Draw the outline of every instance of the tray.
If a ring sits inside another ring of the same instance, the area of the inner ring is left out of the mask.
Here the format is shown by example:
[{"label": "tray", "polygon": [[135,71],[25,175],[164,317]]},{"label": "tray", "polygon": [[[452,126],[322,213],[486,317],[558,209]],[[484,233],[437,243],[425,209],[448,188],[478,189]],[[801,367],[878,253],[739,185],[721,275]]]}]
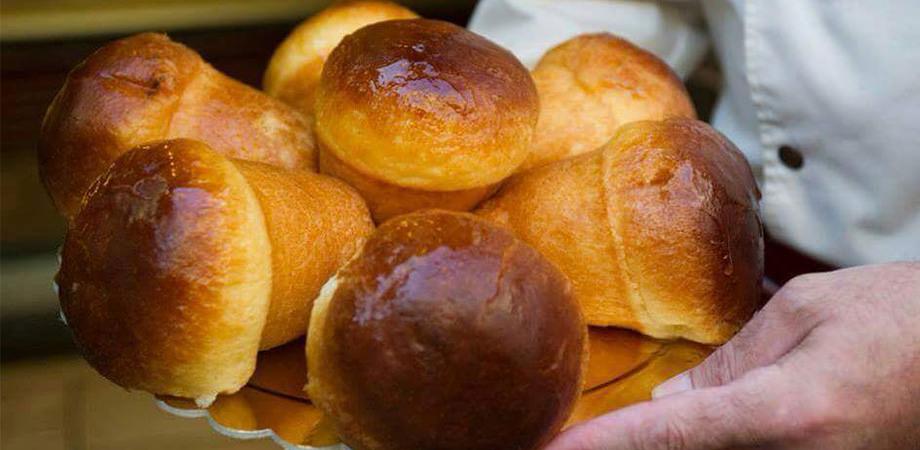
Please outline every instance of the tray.
[{"label": "tray", "polygon": [[[193,418],[205,418],[213,429],[223,435],[239,439],[270,438],[286,450],[347,450],[346,446],[339,441],[334,430],[321,411],[312,405],[303,391],[306,382],[304,340],[300,340],[260,353],[255,373],[244,388],[232,395],[220,395],[208,409],[197,408],[191,400],[158,396],[156,402],[160,408],[177,416]],[[610,328],[592,328],[589,333],[590,357],[583,392],[566,427],[634,403],[648,400],[652,389],[663,381],[698,364],[712,351],[711,347],[684,341],[658,341],[630,331]]]}]

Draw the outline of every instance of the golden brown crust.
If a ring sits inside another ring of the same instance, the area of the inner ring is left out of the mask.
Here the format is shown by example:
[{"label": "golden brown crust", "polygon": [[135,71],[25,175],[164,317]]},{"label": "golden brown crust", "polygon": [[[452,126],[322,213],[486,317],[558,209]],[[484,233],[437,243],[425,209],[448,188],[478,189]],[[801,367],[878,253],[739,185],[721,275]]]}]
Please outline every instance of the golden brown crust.
[{"label": "golden brown crust", "polygon": [[360,172],[393,185],[436,191],[452,191],[476,188],[498,183],[518,167],[527,155],[538,112],[538,100],[532,80],[526,70],[510,53],[481,37],[455,25],[434,20],[414,19],[385,21],[367,26],[344,38],[330,55],[324,67],[316,102],[316,134],[324,151],[331,152]]},{"label": "golden brown crust", "polygon": [[366,205],[354,190],[339,180],[306,171],[290,171],[259,163],[235,161],[237,167],[249,183],[261,203],[272,247],[272,267],[284,269],[274,271],[270,306],[260,348],[267,349],[290,341],[304,334],[307,328],[312,303],[324,283],[357,251],[374,228]]},{"label": "golden brown crust", "polygon": [[306,115],[312,117],[316,90],[325,60],[342,38],[367,25],[386,20],[416,18],[416,14],[401,6],[387,1],[367,0],[356,0],[337,3],[310,17],[295,28],[280,45],[273,54],[263,80],[264,89],[269,94],[293,106]]},{"label": "golden brown crust", "polygon": [[724,343],[748,320],[760,303],[760,291],[763,269],[763,233],[758,211],[759,193],[750,168],[740,151],[720,134],[700,121],[674,119],[662,122],[641,122],[621,128],[604,151],[609,213],[624,253],[623,267],[628,279],[637,286],[638,316],[653,336],[679,336],[705,343]]},{"label": "golden brown crust", "polygon": [[607,222],[607,210],[604,198],[604,177],[599,153],[595,152],[544,166],[511,178],[493,199],[486,201],[477,213],[497,223],[510,227],[519,238],[532,245],[564,272],[573,284],[574,291],[589,325],[615,325],[638,330],[642,329],[627,301],[629,286],[618,275],[618,248],[612,240]]},{"label": "golden brown crust", "polygon": [[355,191],[340,181],[307,171],[283,169],[265,164],[227,159],[200,142],[181,139],[141,146],[120,157],[88,194],[86,205],[75,219],[64,243],[59,281],[61,306],[82,352],[95,369],[121,386],[168,395],[206,399],[220,392],[233,392],[244,384],[254,369],[257,351],[287,342],[306,333],[311,305],[321,286],[360,246],[373,229],[368,210]]},{"label": "golden brown crust", "polygon": [[138,144],[163,138],[167,132],[170,118],[177,107],[179,99],[203,61],[187,48],[169,43],[163,35],[142,34],[111,43],[101,48],[73,69],[45,115],[38,147],[39,167],[41,177],[57,208],[67,217],[74,216],[79,209],[80,199],[97,176],[122,153],[133,146],[124,144],[128,141]]},{"label": "golden brown crust", "polygon": [[657,338],[681,337],[704,343],[723,343],[741,327],[759,305],[763,260],[763,238],[757,202],[759,195],[752,173],[742,155],[731,143],[703,122],[685,119],[635,122],[622,127],[607,146],[597,151],[513,177],[496,197],[485,203],[478,213],[509,228],[548,257],[570,278],[589,324],[628,327]]},{"label": "golden brown crust", "polygon": [[330,415],[343,440],[352,448],[363,450],[425,448],[454,449],[541,448],[564,423],[580,391],[587,346],[586,328],[564,276],[540,254],[505,231],[465,213],[426,211],[398,217],[382,225],[369,239],[361,254],[339,271],[317,300],[308,339],[309,389],[312,400]]},{"label": "golden brown crust", "polygon": [[254,369],[259,340],[268,309],[271,274],[270,246],[258,199],[229,160],[196,141],[178,140],[142,146],[122,156],[94,185],[85,207],[73,222],[62,249],[61,266],[57,279],[62,311],[86,360],[103,375],[123,387],[182,397],[207,398],[221,392],[233,392],[244,384]]},{"label": "golden brown crust", "polygon": [[98,50],[73,70],[46,113],[39,142],[39,166],[41,177],[59,211],[70,220],[79,210],[81,198],[91,184],[118,156],[137,145],[156,140],[177,137],[188,137],[202,140],[218,151],[234,157],[261,161],[285,167],[315,168],[312,134],[304,117],[284,104],[222,75],[202,60],[197,53],[161,34],[143,33],[113,42]]},{"label": "golden brown crust", "polygon": [[472,209],[496,190],[497,185],[492,185],[457,191],[432,191],[403,187],[387,183],[366,175],[346,164],[330,152],[319,151],[319,166],[321,172],[343,180],[363,194],[375,222],[381,223],[391,218],[409,211],[436,208],[460,211],[468,211]]},{"label": "golden brown crust", "polygon": [[695,110],[681,81],[666,64],[654,55],[614,35],[604,33],[580,35],[565,42],[547,52],[534,69],[532,73],[541,103],[540,119],[535,133],[531,154],[522,166],[524,170],[594,150],[607,142],[620,125],[637,120],[657,120],[673,117],[696,118]]},{"label": "golden brown crust", "polygon": [[210,70],[206,71],[193,82],[186,91],[172,119],[168,133],[169,138],[189,137],[208,143],[212,148],[228,157],[261,162],[288,169],[305,169],[315,171],[316,167],[315,144],[311,125],[304,116],[281,102],[266,95],[207,66]]}]

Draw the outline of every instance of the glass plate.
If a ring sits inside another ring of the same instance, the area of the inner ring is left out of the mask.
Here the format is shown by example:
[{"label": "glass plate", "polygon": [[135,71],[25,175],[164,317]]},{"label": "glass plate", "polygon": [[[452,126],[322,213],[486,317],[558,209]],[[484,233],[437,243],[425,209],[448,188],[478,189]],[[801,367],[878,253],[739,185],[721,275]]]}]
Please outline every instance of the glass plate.
[{"label": "glass plate", "polygon": [[[312,405],[303,390],[306,381],[304,341],[300,340],[260,353],[255,374],[239,392],[220,396],[206,409],[197,408],[191,400],[158,396],[157,403],[161,409],[181,417],[203,417],[220,434],[239,439],[270,438],[286,450],[347,450],[346,446],[340,443],[331,425],[320,411]],[[698,364],[713,350],[709,347],[684,341],[667,342],[651,339],[630,331],[611,328],[591,328],[589,333],[590,355],[584,390],[566,427],[634,403],[648,400],[652,389],[663,381]]]}]

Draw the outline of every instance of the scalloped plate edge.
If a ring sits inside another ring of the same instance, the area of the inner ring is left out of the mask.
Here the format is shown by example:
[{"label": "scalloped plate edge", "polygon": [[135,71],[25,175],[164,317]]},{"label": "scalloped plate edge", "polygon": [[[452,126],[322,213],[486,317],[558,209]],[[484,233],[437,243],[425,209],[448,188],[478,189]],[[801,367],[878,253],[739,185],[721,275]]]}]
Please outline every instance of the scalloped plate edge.
[{"label": "scalloped plate edge", "polygon": [[240,430],[224,426],[215,420],[207,409],[185,409],[172,406],[160,399],[154,398],[156,405],[162,410],[177,417],[188,418],[205,418],[213,430],[222,435],[231,438],[243,440],[262,439],[269,438],[285,450],[351,450],[343,444],[323,447],[317,447],[293,444],[280,437],[274,430],[268,428],[256,430]]}]

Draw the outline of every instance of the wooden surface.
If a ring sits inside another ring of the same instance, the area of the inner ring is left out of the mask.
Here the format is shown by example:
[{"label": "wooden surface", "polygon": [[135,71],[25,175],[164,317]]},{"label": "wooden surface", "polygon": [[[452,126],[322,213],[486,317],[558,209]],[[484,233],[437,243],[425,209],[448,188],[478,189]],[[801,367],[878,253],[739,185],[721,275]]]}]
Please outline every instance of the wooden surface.
[{"label": "wooden surface", "polygon": [[276,445],[268,441],[239,441],[218,435],[203,420],[179,418],[157,409],[150,394],[130,393],[110,383],[98,375],[80,358],[72,356],[9,364],[4,364],[0,370],[0,448],[7,450],[158,450],[181,449],[212,450],[237,450],[278,449]]}]

